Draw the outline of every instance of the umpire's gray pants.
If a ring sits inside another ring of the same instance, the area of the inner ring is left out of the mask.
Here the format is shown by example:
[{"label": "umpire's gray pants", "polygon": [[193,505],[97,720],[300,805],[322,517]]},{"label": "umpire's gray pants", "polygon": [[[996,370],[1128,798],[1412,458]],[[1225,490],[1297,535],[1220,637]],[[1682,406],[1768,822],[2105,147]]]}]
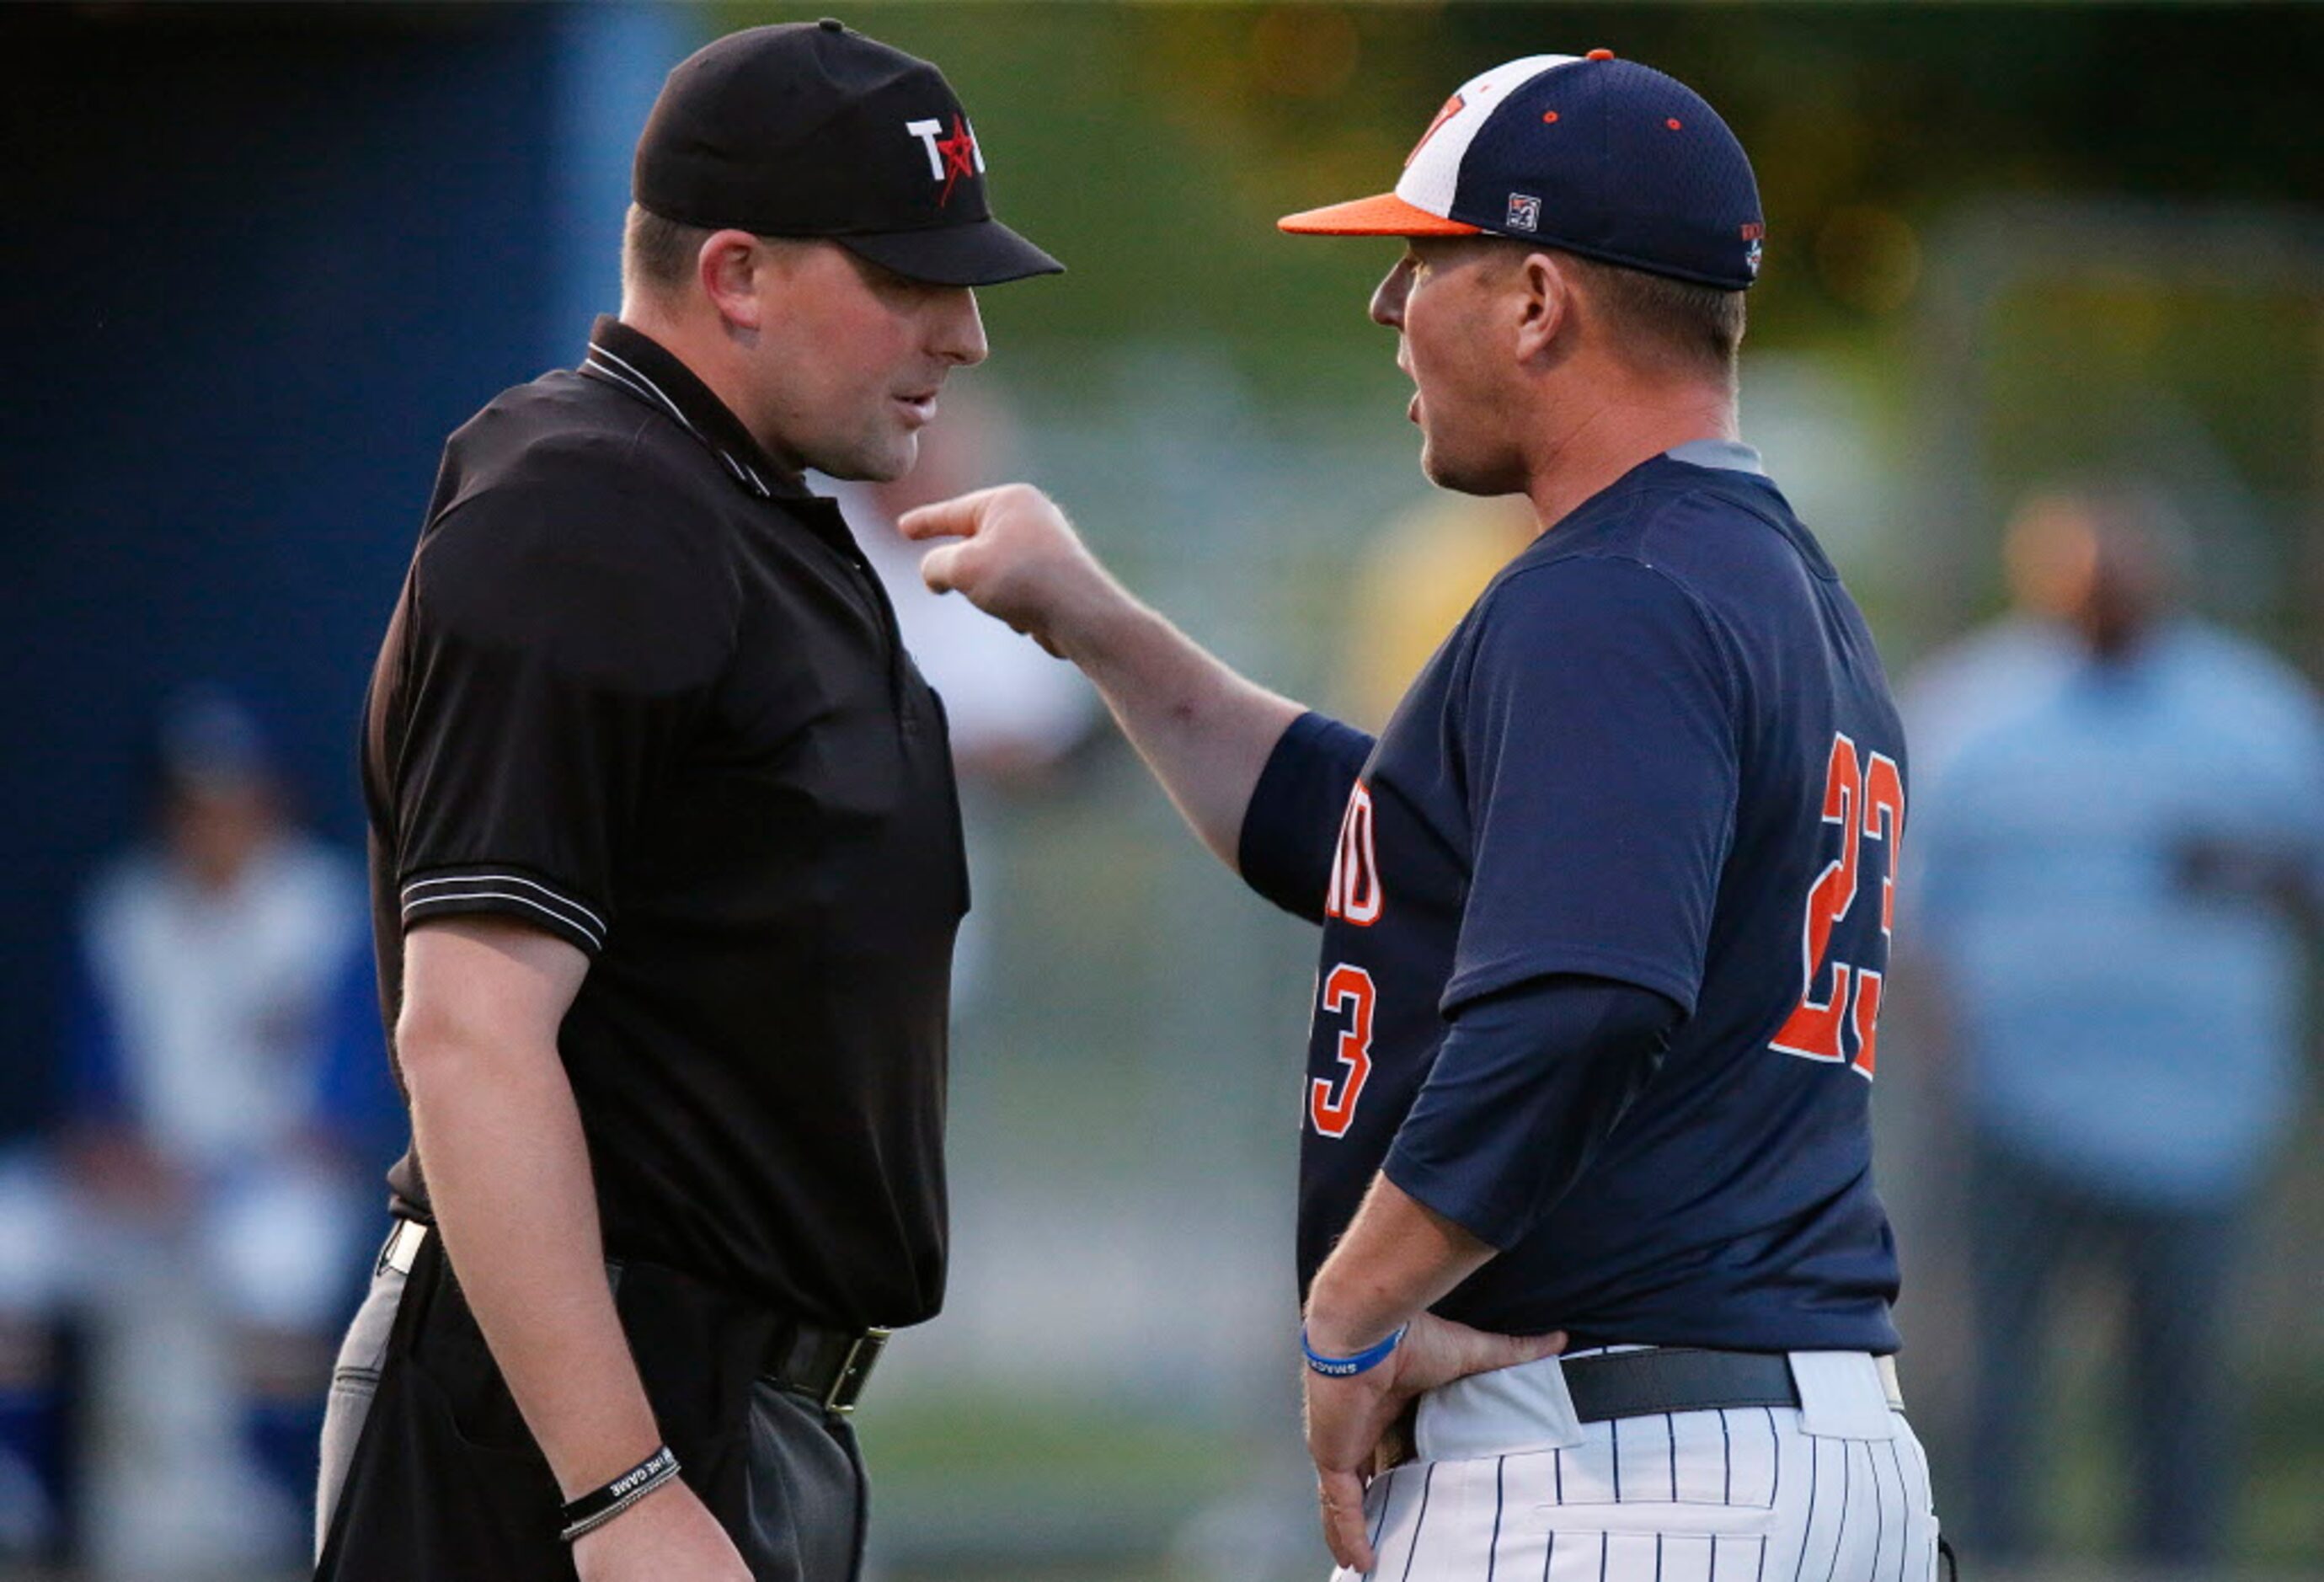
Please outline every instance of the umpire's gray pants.
[{"label": "umpire's gray pants", "polygon": [[[817,1404],[762,1381],[754,1387],[752,1412],[750,1531],[737,1539],[757,1582],[853,1582],[860,1571],[867,1489],[852,1429],[828,1417]],[[321,1438],[316,1526],[318,1558],[378,1382],[407,1275],[383,1262],[337,1355]]]}]

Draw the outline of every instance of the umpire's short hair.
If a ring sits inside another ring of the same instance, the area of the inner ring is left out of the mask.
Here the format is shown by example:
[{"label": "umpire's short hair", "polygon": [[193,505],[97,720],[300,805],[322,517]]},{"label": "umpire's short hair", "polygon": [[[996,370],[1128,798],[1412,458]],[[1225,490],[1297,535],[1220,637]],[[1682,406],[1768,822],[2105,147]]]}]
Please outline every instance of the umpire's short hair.
[{"label": "umpire's short hair", "polygon": [[1744,291],[1674,279],[1519,240],[1509,245],[1517,258],[1535,251],[1553,252],[1568,274],[1577,279],[1589,300],[1611,319],[1621,340],[1639,356],[1677,371],[1720,379],[1731,392],[1737,384],[1738,357],[1747,319]]},{"label": "umpire's short hair", "polygon": [[667,294],[682,287],[690,277],[702,245],[713,233],[711,229],[672,220],[632,202],[626,214],[621,270],[625,291]]}]

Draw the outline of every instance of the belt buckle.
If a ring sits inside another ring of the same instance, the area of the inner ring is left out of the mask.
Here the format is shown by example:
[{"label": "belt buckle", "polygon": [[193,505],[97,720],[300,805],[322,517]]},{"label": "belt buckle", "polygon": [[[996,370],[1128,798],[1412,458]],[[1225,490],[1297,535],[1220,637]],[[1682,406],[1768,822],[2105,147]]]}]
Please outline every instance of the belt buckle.
[{"label": "belt buckle", "polygon": [[822,1402],[826,1411],[843,1417],[853,1413],[861,1397],[865,1383],[891,1336],[890,1330],[875,1327],[867,1329],[852,1342],[838,1373]]}]

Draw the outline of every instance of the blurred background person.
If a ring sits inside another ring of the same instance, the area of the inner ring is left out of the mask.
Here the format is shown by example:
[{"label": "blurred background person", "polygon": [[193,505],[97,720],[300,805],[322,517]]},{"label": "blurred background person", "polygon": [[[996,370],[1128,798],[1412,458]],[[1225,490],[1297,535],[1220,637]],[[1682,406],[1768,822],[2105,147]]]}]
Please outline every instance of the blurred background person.
[{"label": "blurred background person", "polygon": [[1968,1535],[1988,1559],[2018,1560],[2046,1544],[2041,1517],[2057,1505],[2053,1365],[2090,1341],[2059,1312],[2061,1287],[2086,1265],[2102,1271],[2127,1302],[2107,1360],[2123,1406],[2115,1431],[2135,1485],[2124,1509],[2128,1550],[2146,1563],[2201,1566],[2220,1555],[2236,1496],[2238,1260],[2301,1097],[2304,926],[2313,924],[2324,847],[2324,723],[2310,686],[2261,646],[2178,610],[2186,545],[2157,491],[2102,484],[2045,489],[2027,498],[2009,525],[2004,553],[2015,613],[1930,661],[1907,689],[1916,803],[1906,843],[1921,878],[1905,886],[1912,935],[1942,998],[1949,1070],[1966,1135],[1969,1253],[1978,1315]]},{"label": "blurred background person", "polygon": [[[73,939],[60,1132],[0,1168],[0,1542],[53,1548],[71,1486],[85,1491],[74,1526],[100,1575],[176,1576],[288,1560],[300,1552],[333,1342],[355,1294],[350,1283],[395,1114],[367,971],[367,911],[354,861],[299,829],[255,714],[229,691],[204,686],[169,701],[154,745],[154,835],[106,865],[86,888]],[[88,1397],[72,1413],[89,1427],[80,1477],[68,1476],[55,1337],[66,1323],[81,1324],[89,1341]]]},{"label": "blurred background person", "polygon": [[919,460],[906,476],[885,483],[827,483],[894,605],[907,647],[944,698],[954,757],[964,777],[998,787],[1038,785],[1081,739],[1092,723],[1094,697],[1075,671],[991,620],[928,590],[918,571],[924,550],[895,532],[894,521],[908,509],[1015,476],[1010,469],[1019,466],[1017,422],[1004,397],[988,384],[966,384],[946,393],[944,422],[922,433]]},{"label": "blurred background person", "polygon": [[1342,667],[1350,719],[1370,730],[1379,729],[1426,661],[1469,609],[1494,574],[1534,540],[1539,526],[1525,496],[1452,496],[1426,499],[1388,520],[1364,546],[1358,562],[1344,638]]},{"label": "blurred background person", "polygon": [[1077,671],[956,599],[946,599],[929,591],[918,569],[924,550],[896,532],[894,523],[907,510],[1017,476],[1017,423],[1005,400],[989,384],[965,384],[945,393],[945,421],[921,431],[919,459],[906,476],[882,484],[815,479],[817,491],[834,496],[894,607],[905,647],[943,701],[961,795],[974,896],[955,943],[953,991],[957,1014],[972,1014],[987,991],[996,919],[1005,914],[1008,879],[1000,838],[1012,806],[1051,785],[1074,750],[1088,738],[1096,699]]}]

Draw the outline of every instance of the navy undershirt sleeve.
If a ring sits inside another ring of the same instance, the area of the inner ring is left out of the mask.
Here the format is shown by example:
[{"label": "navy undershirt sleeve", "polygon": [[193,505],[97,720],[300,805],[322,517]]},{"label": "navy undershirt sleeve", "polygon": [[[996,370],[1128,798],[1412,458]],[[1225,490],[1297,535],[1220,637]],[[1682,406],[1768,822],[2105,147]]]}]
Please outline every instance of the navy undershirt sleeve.
[{"label": "navy undershirt sleeve", "polygon": [[1663,995],[1604,978],[1563,975],[1528,980],[1464,1005],[1450,1027],[1430,1074],[1382,1166],[1387,1177],[1407,1194],[1498,1249],[1511,1247],[1559,1201],[1655,1071],[1682,1012]]},{"label": "navy undershirt sleeve", "polygon": [[1313,922],[1322,922],[1337,834],[1352,789],[1375,745],[1371,735],[1311,710],[1287,726],[1263,769],[1246,810],[1238,841],[1238,868],[1247,884],[1275,904]]}]

